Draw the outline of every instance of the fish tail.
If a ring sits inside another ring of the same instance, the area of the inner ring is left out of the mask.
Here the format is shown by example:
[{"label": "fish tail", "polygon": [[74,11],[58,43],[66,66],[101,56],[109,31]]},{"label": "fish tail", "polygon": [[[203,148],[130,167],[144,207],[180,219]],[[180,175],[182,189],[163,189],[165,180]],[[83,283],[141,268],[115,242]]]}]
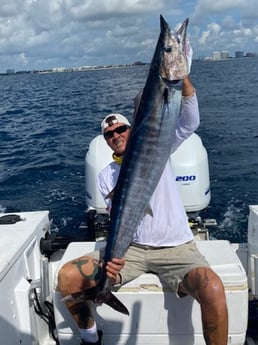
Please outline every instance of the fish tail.
[{"label": "fish tail", "polygon": [[126,315],[129,315],[129,311],[128,310],[125,306],[110,290],[111,289],[106,288],[106,289],[99,291],[95,300],[95,303],[99,304],[104,303],[106,304],[115,310]]},{"label": "fish tail", "polygon": [[101,290],[100,289],[98,285],[95,287],[91,288],[71,294],[64,297],[62,299],[63,302],[79,302],[83,301],[92,300],[94,303],[99,304],[105,303],[106,304],[115,310],[122,313],[126,315],[130,315],[128,310],[122,302],[111,292],[109,288],[105,288]]}]

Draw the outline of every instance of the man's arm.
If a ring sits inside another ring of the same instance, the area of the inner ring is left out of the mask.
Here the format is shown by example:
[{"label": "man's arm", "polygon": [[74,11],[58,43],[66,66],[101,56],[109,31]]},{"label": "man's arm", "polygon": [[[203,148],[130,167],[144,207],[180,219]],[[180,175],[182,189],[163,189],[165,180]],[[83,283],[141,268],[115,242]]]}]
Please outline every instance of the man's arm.
[{"label": "man's arm", "polygon": [[171,152],[173,152],[180,146],[182,142],[186,139],[198,128],[200,121],[198,102],[196,92],[190,80],[189,76],[183,80],[182,91],[182,99],[181,110],[179,115],[177,124],[176,129],[176,134],[174,138],[174,142],[172,143],[172,147]]},{"label": "man's arm", "polygon": [[191,82],[189,76],[183,80],[182,93],[182,105],[180,114],[178,122],[178,129],[177,127],[179,137],[183,136],[182,139],[185,139],[193,133],[198,127],[200,123],[200,118],[198,102],[196,91]]},{"label": "man's arm", "polygon": [[189,97],[194,96],[192,95],[196,92],[195,91],[194,87],[193,87],[189,77],[188,75],[183,81],[182,92],[182,96],[185,97]]}]

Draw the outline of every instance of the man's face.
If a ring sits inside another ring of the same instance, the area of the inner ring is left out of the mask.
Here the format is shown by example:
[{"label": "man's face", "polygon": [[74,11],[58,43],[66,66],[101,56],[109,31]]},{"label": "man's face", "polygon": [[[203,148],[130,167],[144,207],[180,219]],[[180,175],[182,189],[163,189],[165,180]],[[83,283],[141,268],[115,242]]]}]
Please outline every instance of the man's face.
[{"label": "man's face", "polygon": [[[118,157],[124,154],[129,136],[130,132],[130,127],[126,125],[123,123],[116,123],[111,126],[107,127],[104,132],[104,136],[106,140],[107,143],[115,153]],[[117,131],[115,130],[118,129]]]}]

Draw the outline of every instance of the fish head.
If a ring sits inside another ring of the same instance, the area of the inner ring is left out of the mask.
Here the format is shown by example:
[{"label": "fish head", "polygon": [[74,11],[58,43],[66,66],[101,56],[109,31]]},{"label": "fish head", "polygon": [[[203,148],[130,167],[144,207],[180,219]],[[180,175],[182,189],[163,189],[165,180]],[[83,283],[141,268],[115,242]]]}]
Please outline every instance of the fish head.
[{"label": "fish head", "polygon": [[160,25],[161,29],[159,41],[161,45],[161,59],[162,63],[160,65],[160,77],[164,80],[170,82],[181,80],[185,78],[188,74],[188,65],[186,56],[185,52],[186,36],[189,19],[186,19],[176,32],[172,32],[168,24],[162,16],[160,16]]}]

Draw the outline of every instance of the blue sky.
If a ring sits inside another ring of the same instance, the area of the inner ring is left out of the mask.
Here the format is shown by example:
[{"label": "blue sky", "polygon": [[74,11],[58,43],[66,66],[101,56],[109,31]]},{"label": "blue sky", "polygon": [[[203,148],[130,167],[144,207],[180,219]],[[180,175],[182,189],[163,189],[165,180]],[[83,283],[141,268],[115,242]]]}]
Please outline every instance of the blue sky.
[{"label": "blue sky", "polygon": [[163,15],[173,30],[188,16],[190,20],[188,34],[194,53],[194,58],[201,56],[210,56],[213,51],[228,50],[233,57],[235,50],[258,53],[258,21],[257,0],[11,0],[1,0],[0,17],[0,72],[4,72],[8,69],[23,70],[44,69],[58,67],[68,67],[87,66],[107,64],[124,64],[139,61],[150,62],[159,33],[159,14]]}]

